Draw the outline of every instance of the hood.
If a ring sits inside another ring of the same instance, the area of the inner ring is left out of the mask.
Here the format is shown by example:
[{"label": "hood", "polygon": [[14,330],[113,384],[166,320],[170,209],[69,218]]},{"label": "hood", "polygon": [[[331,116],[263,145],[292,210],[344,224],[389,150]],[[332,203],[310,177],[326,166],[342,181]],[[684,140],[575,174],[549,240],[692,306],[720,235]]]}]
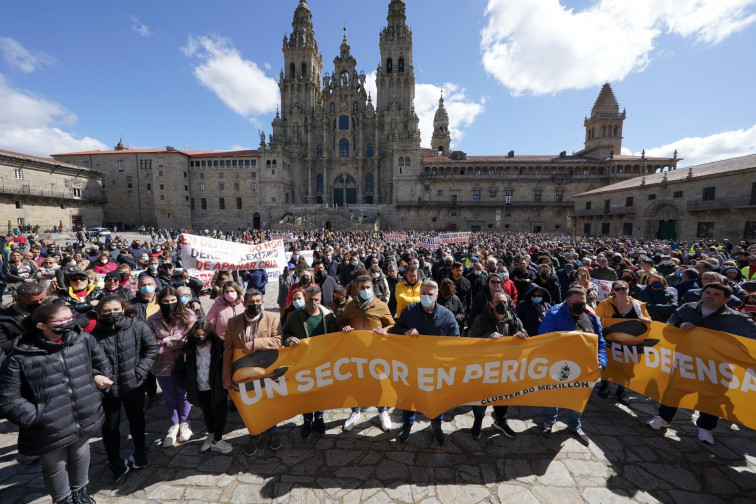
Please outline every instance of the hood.
[{"label": "hood", "polygon": [[524,300],[530,301],[530,299],[537,290],[540,290],[544,292],[543,298],[545,302],[551,304],[552,301],[548,290],[543,287],[539,286],[535,284],[531,283],[527,288],[524,295]]},{"label": "hood", "polygon": [[[740,269],[730,266],[725,268],[721,271],[721,274],[727,276],[727,273],[733,271],[737,272],[737,275],[734,281],[739,283],[743,280],[744,276]],[[729,279],[732,280],[734,279]]]}]

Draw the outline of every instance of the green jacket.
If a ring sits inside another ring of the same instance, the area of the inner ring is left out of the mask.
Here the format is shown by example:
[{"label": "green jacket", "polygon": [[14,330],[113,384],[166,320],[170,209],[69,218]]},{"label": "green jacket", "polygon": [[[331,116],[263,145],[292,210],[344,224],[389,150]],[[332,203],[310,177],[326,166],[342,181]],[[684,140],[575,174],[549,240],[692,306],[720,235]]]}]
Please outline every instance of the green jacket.
[{"label": "green jacket", "polygon": [[[304,309],[293,311],[287,318],[282,330],[283,334],[283,346],[287,347],[292,338],[296,338],[300,340],[310,337],[307,331],[307,326],[306,322],[309,316]],[[340,331],[337,319],[333,312],[329,309],[319,304],[320,311],[323,315],[323,320],[325,328],[325,334],[336,332]]]}]

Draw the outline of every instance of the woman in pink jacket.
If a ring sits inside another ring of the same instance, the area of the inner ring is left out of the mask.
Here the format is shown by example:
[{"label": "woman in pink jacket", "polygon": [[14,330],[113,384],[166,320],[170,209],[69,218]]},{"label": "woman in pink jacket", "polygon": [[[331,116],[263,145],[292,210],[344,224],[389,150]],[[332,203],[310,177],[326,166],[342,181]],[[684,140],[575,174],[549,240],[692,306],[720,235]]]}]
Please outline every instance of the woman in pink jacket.
[{"label": "woman in pink jacket", "polygon": [[96,263],[93,268],[93,270],[96,274],[105,275],[117,269],[118,265],[112,260],[108,251],[103,251],[99,257]]},{"label": "woman in pink jacket", "polygon": [[223,284],[222,291],[222,295],[218,296],[209,311],[206,318],[213,324],[216,333],[221,339],[225,339],[225,332],[229,319],[244,312],[245,308],[243,304],[243,293],[241,287],[236,283],[231,280]]}]

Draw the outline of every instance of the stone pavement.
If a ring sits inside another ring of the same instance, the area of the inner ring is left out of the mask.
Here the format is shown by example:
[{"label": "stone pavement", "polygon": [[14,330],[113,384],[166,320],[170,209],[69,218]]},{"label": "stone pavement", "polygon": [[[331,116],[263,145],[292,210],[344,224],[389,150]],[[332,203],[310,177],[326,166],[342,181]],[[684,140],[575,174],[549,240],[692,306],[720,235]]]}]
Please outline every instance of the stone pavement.
[{"label": "stone pavement", "polygon": [[[479,502],[558,503],[672,502],[685,504],[706,503],[756,503],[756,432],[722,420],[715,431],[716,443],[713,447],[698,442],[691,412],[680,410],[670,430],[654,432],[643,423],[655,410],[655,403],[636,394],[629,408],[594,394],[583,417],[584,429],[592,441],[586,448],[569,435],[561,416],[550,439],[538,436],[539,408],[511,407],[509,412],[510,424],[519,436],[510,440],[491,427],[492,417],[487,416],[480,441],[469,438],[472,416],[469,406],[448,411],[443,427],[448,437],[444,447],[433,444],[428,421],[420,415],[407,445],[395,440],[402,412],[391,410],[394,429],[389,433],[381,432],[375,408],[368,408],[352,432],[341,431],[349,410],[326,411],[327,434],[304,441],[299,437],[300,416],[278,425],[283,447],[273,453],[264,439],[253,458],[244,455],[248,435],[237,413],[230,413],[225,437],[235,448],[231,455],[198,452],[205,437],[199,408],[192,409],[191,421],[196,437],[184,445],[164,450],[160,444],[169,426],[160,402],[147,411],[149,467],[129,473],[122,483],[113,484],[100,438],[91,439],[90,487],[99,503],[311,503],[406,502],[475,504]],[[16,427],[0,420],[0,504],[50,503],[43,486],[39,464],[28,466],[16,462]],[[124,457],[132,450],[125,419],[122,423]],[[265,306],[275,307],[277,285],[269,285]]]}]

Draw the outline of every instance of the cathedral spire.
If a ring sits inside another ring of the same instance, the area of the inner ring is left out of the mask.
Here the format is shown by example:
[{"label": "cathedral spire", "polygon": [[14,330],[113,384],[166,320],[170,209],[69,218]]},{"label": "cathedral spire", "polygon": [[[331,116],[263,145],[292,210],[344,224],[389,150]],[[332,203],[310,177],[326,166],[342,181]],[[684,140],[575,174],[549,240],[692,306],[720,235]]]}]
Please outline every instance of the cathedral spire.
[{"label": "cathedral spire", "polygon": [[444,106],[443,91],[442,89],[438,108],[435,113],[433,123],[432,147],[440,156],[448,155],[450,151],[450,146],[451,138],[449,128],[449,118]]}]

